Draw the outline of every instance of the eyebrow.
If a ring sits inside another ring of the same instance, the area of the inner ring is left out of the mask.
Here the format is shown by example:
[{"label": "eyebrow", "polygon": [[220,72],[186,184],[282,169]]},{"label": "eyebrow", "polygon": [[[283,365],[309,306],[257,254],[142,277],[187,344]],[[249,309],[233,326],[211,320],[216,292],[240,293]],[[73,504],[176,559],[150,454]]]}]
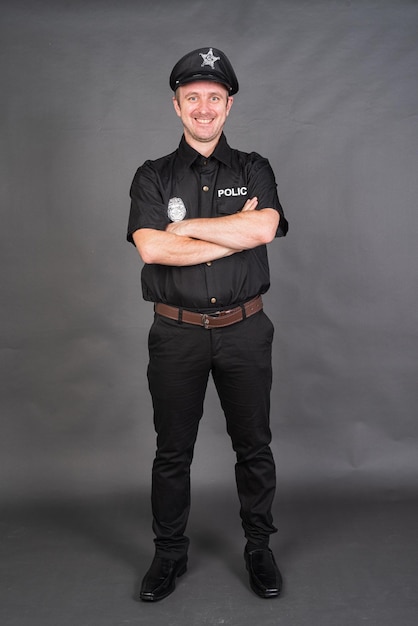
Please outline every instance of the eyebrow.
[{"label": "eyebrow", "polygon": [[[208,95],[212,96],[214,95],[218,96],[223,95],[223,92],[221,91],[215,91],[217,90],[211,92],[210,91]],[[185,95],[184,93],[185,97],[192,95],[199,95],[200,92],[196,91],[191,91],[193,92],[186,92]]]}]

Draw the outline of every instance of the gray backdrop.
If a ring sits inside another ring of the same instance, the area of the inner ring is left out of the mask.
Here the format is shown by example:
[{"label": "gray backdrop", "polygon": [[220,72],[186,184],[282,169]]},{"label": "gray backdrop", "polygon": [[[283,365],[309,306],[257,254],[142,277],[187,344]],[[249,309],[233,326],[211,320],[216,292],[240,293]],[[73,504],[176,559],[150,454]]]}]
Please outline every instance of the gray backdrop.
[{"label": "gray backdrop", "polygon": [[[411,0],[237,0],[115,1],[14,0],[1,2],[1,288],[1,497],[6,498],[109,492],[148,486],[154,449],[151,406],[146,383],[146,341],[153,308],[140,297],[140,257],[125,241],[130,183],[137,166],[176,149],[182,130],[172,108],[168,77],[176,60],[191,49],[206,45],[222,48],[230,58],[242,85],[225,129],[230,145],[243,150],[256,150],[269,158],[277,176],[280,197],[290,223],[289,237],[269,245],[272,285],[265,307],[276,326],[272,423],[280,489],[397,494],[417,487],[417,225],[418,2]],[[210,386],[193,471],[194,484],[233,484],[233,458],[216,394]]]}]

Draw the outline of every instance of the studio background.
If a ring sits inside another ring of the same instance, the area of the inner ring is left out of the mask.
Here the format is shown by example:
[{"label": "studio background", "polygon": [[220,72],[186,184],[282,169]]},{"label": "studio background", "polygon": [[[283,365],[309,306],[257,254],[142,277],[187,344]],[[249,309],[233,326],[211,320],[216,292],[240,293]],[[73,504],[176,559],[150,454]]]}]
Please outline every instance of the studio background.
[{"label": "studio background", "polygon": [[[417,219],[418,3],[413,0],[166,0],[0,0],[0,212],[1,307],[0,312],[1,399],[0,474],[0,622],[6,626],[121,626],[129,623],[160,626],[351,626],[366,622],[372,626],[411,626],[416,623],[418,450],[417,403],[418,306]],[[241,84],[225,129],[230,146],[267,156],[276,174],[279,195],[290,224],[288,237],[270,243],[271,288],[264,306],[275,326],[272,426],[278,478],[273,545],[285,576],[285,594],[278,604],[264,603],[249,591],[242,560],[243,543],[233,471],[234,459],[216,393],[210,384],[192,469],[191,567],[175,594],[154,608],[131,602],[135,579],[141,578],[153,554],[149,496],[155,441],[146,375],[148,330],[152,320],[152,304],[142,301],[139,254],[125,240],[129,208],[129,188],[137,166],[175,150],[183,130],[172,106],[168,78],[174,63],[186,52],[205,45],[221,48],[229,57]]]},{"label": "studio background", "polygon": [[[177,148],[182,126],[172,108],[168,77],[174,62],[190,49],[206,45],[222,48],[230,58],[241,84],[225,129],[229,144],[242,150],[255,150],[269,158],[277,177],[279,195],[290,224],[289,236],[269,245],[272,289],[266,297],[266,310],[276,325],[272,422],[280,488],[287,490],[383,491],[386,495],[416,488],[418,475],[416,410],[417,402],[417,206],[418,6],[416,2],[313,0],[208,2],[61,1],[11,2],[1,1],[1,274],[2,278],[1,337],[2,386],[1,497],[10,498],[71,493],[111,492],[148,486],[154,447],[151,406],[146,384],[147,338],[153,307],[142,300],[140,282],[141,259],[125,239],[129,207],[129,187],[136,168],[148,158],[156,158]],[[210,387],[193,470],[193,483],[233,483],[233,458],[217,398]]]}]

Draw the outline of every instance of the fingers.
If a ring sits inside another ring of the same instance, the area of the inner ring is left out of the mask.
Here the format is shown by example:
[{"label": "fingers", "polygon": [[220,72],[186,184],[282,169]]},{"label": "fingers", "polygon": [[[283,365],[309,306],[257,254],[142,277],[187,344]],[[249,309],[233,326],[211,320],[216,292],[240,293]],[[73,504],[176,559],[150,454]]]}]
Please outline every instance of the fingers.
[{"label": "fingers", "polygon": [[179,234],[179,232],[182,226],[182,222],[172,222],[167,225],[165,230],[172,233]]},{"label": "fingers", "polygon": [[255,198],[248,199],[245,203],[242,209],[242,212],[254,210],[257,206],[258,202],[258,198],[257,197],[253,197]]}]

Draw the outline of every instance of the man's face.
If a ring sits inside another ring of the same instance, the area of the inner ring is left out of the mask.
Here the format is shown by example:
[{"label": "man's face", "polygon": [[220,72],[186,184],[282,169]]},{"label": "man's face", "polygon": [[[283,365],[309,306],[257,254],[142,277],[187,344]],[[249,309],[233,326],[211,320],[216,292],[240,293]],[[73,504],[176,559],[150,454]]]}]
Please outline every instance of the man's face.
[{"label": "man's face", "polygon": [[217,143],[234,100],[223,85],[210,81],[197,81],[179,87],[173,100],[175,111],[182,120],[186,141],[198,150],[199,143]]}]

